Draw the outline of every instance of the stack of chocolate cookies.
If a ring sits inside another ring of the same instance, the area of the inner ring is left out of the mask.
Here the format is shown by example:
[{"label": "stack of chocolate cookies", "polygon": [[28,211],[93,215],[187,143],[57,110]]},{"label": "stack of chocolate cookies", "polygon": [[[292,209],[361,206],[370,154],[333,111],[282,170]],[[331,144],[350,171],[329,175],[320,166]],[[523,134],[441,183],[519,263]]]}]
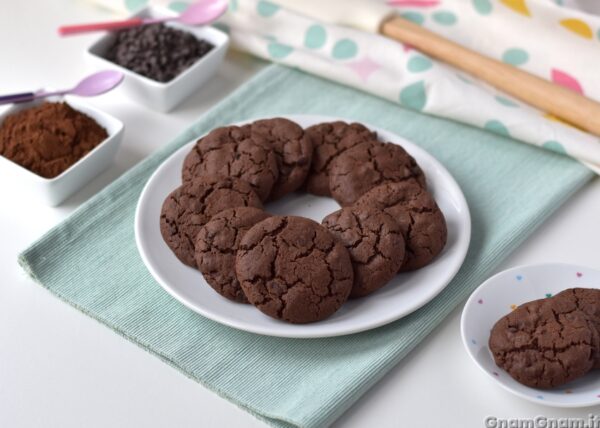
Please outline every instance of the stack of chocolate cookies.
[{"label": "stack of chocolate cookies", "polygon": [[563,291],[553,297],[527,302],[499,320],[492,329],[489,341],[489,346],[497,365],[502,368],[518,382],[531,387],[545,389],[561,386],[582,376],[592,370],[600,367],[600,289],[571,288]]},{"label": "stack of chocolate cookies", "polygon": [[[288,119],[277,118],[257,121],[243,126],[229,126],[216,129],[199,140],[185,159],[182,170],[182,184],[165,199],[159,224],[163,238],[180,261],[201,271],[206,281],[221,295],[236,302],[252,304],[269,316],[292,323],[309,323],[327,318],[340,308],[347,299],[366,296],[387,284],[397,273],[418,269],[430,263],[442,250],[446,242],[447,232],[444,216],[426,187],[425,175],[414,159],[399,145],[379,141],[375,133],[358,123],[333,122],[320,124],[304,129]],[[264,210],[264,205],[300,189],[316,195],[333,197],[343,208],[323,218],[322,225],[306,218],[293,216],[273,216]]]}]

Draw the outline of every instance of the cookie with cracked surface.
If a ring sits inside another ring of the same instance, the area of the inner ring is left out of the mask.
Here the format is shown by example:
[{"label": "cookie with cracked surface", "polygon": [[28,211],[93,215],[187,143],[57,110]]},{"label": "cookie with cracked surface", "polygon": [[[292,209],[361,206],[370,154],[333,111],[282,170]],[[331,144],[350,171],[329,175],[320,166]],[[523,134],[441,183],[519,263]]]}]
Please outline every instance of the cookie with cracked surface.
[{"label": "cookie with cracked surface", "polygon": [[[586,288],[571,288],[562,291],[553,297],[554,299],[563,298],[569,299],[575,303],[578,309],[584,312],[592,322],[597,330],[600,332],[600,289]],[[595,359],[594,368],[600,368],[600,349],[599,349]]]},{"label": "cookie with cracked surface", "polygon": [[207,177],[200,177],[182,185],[169,194],[163,203],[160,218],[160,231],[164,240],[180,261],[195,268],[194,247],[196,236],[202,226],[214,215],[228,208],[243,206],[262,208],[262,203],[250,185],[244,181],[235,178]]},{"label": "cookie with cracked surface", "polygon": [[349,296],[353,281],[353,271],[348,251],[324,227],[313,221],[302,217],[286,216],[273,216],[253,226],[243,237],[236,258],[236,274],[243,290],[249,301],[265,314],[274,318],[292,323],[308,323],[322,320],[330,316],[340,308]]},{"label": "cookie with cracked surface", "polygon": [[399,224],[388,214],[378,209],[370,208],[347,207],[337,211],[325,217],[322,223],[349,251],[354,271],[354,281],[350,297],[354,298],[366,296],[387,284],[396,274],[404,261],[405,251],[405,242]]},{"label": "cookie with cracked surface", "polygon": [[195,243],[195,255],[196,265],[209,285],[221,295],[231,300],[242,303],[249,303],[239,284],[235,272],[235,260],[238,247],[243,236],[253,225],[271,216],[270,214],[258,208],[250,207],[237,207],[224,210],[212,217],[198,232]]},{"label": "cookie with cracked surface", "polygon": [[256,121],[251,124],[251,133],[255,137],[255,141],[267,150],[274,153],[277,161],[279,176],[273,187],[269,196],[269,200],[276,200],[301,187],[305,180],[311,165],[313,146],[311,139],[304,129],[294,122],[283,118],[274,118]]},{"label": "cookie with cracked surface", "polygon": [[418,183],[408,181],[397,183],[386,183],[371,190],[364,195],[354,204],[358,207],[373,207],[384,211],[389,214],[399,223],[406,242],[406,255],[405,260],[400,270],[405,271],[415,270],[428,264],[443,250],[447,240],[447,228],[445,218],[431,194]]},{"label": "cookie with cracked surface", "polygon": [[598,347],[598,332],[583,311],[579,310],[572,300],[550,298],[525,303],[498,321],[491,330],[489,346],[497,365],[507,371],[509,375],[519,382],[530,387],[547,389],[563,385],[582,376],[593,367],[595,354]]},{"label": "cookie with cracked surface", "polygon": [[276,154],[265,148],[268,143],[264,137],[252,132],[250,125],[240,127],[236,126],[228,126],[215,129],[199,140],[184,160],[182,171],[183,183],[198,177],[213,176],[234,177],[248,182],[261,199],[265,202],[279,176]]},{"label": "cookie with cracked surface", "polygon": [[426,187],[425,175],[414,159],[401,146],[391,143],[384,143],[375,140],[368,142],[364,142],[353,147],[335,158],[331,165],[329,183],[331,194],[338,203],[343,206],[348,206],[352,204],[361,196],[378,185],[388,182],[401,182],[410,180],[418,182],[422,187]]},{"label": "cookie with cracked surface", "polygon": [[313,157],[309,174],[305,182],[307,191],[313,194],[321,196],[331,196],[329,185],[329,171],[332,161],[343,152],[363,142],[376,139],[376,134],[361,124],[357,123],[348,123],[341,121],[316,124],[306,129],[306,133],[310,136],[313,142]]}]

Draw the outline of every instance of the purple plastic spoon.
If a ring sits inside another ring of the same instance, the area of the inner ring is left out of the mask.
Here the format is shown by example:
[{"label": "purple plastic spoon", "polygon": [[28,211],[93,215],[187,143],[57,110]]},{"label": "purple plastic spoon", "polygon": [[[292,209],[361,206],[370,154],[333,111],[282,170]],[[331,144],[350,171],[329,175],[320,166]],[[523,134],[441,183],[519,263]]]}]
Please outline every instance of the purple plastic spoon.
[{"label": "purple plastic spoon", "polygon": [[101,22],[97,23],[62,26],[58,29],[59,34],[63,36],[89,32],[105,30],[115,30],[134,27],[142,25],[159,23],[170,21],[176,21],[188,25],[203,25],[214,21],[226,12],[228,8],[228,0],[199,0],[189,5],[179,16],[156,18],[147,18],[135,17],[120,21]]},{"label": "purple plastic spoon", "polygon": [[53,91],[49,92],[44,90],[33,92],[20,93],[0,96],[0,105],[14,103],[19,103],[31,101],[36,99],[54,96],[62,96],[68,94],[87,97],[99,95],[111,90],[120,84],[124,76],[120,71],[107,70],[95,73],[83,79],[74,87],[70,89],[58,91]]}]

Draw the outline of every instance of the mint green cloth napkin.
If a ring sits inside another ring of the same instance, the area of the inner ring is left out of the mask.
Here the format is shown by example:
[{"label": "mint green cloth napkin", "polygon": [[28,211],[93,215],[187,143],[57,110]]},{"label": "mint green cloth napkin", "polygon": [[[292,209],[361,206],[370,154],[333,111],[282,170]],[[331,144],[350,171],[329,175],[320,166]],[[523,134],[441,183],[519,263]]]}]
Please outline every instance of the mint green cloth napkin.
[{"label": "mint green cloth napkin", "polygon": [[[591,172],[571,159],[463,125],[418,114],[381,99],[282,66],[271,66],[213,109],[177,139],[133,168],[77,210],[72,216],[49,232],[20,255],[20,263],[35,280],[62,299],[168,363],[186,375],[269,423],[278,426],[320,427],[331,423],[412,349],[486,278],[505,256],[521,242],[555,209],[592,176]],[[387,129],[415,142],[430,152],[448,168],[462,187],[470,207],[473,222],[472,241],[466,261],[457,276],[441,294],[425,307],[401,320],[375,330],[344,337],[305,340],[264,337],[232,329],[211,321],[187,309],[167,294],[153,279],[141,261],[134,240],[134,212],[140,192],[147,179],[161,162],[183,144],[215,127],[245,119],[294,113],[308,113],[341,116]]]}]

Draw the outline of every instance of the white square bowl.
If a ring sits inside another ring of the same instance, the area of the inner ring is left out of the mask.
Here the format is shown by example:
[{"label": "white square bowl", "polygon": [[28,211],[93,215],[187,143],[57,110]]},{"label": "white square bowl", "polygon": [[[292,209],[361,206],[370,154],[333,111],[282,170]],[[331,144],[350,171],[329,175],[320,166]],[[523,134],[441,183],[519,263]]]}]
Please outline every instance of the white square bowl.
[{"label": "white square bowl", "polygon": [[[139,103],[162,112],[168,112],[197,90],[211,77],[215,74],[224,58],[229,42],[229,35],[219,30],[208,26],[196,27],[187,26],[174,22],[169,22],[165,25],[193,34],[196,38],[206,40],[214,46],[210,51],[173,79],[167,82],[159,82],[141,75],[104,58],[105,53],[115,40],[115,33],[109,33],[96,40],[86,51],[87,60],[97,69],[114,69],[122,72],[126,75],[124,81],[120,86],[127,95]],[[130,17],[155,18],[177,15],[170,10],[154,6],[150,6]]]},{"label": "white square bowl", "polygon": [[[11,183],[11,186],[24,196],[42,201],[46,204],[52,206],[58,205],[110,166],[113,161],[123,136],[124,126],[121,121],[75,98],[68,96],[63,98],[52,98],[47,100],[52,102],[65,101],[76,110],[88,115],[107,131],[108,137],[83,157],[59,175],[52,178],[45,178],[34,173],[4,157],[0,155],[0,180],[5,183]],[[0,114],[0,125],[9,116],[18,112],[42,104],[42,100],[14,105]]]}]

